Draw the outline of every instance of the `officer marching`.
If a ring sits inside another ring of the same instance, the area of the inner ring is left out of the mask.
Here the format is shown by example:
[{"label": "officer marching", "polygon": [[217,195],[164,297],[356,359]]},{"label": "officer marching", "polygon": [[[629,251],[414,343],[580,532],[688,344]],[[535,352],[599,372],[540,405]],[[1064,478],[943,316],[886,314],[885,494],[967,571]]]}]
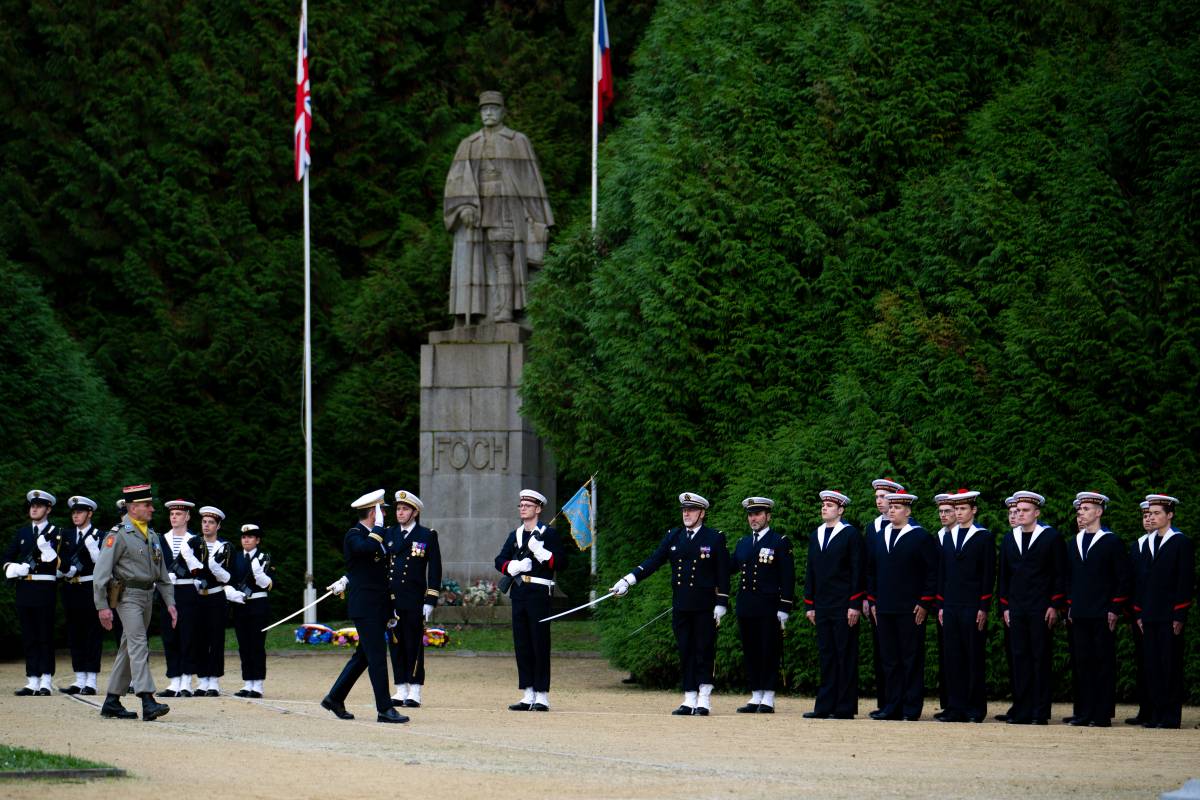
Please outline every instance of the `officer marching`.
[{"label": "officer marching", "polygon": [[657,548],[647,559],[614,584],[612,590],[619,596],[626,594],[631,586],[646,578],[669,560],[671,564],[672,598],[672,625],[679,652],[683,701],[671,714],[679,716],[706,716],[710,715],[717,629],[729,603],[730,563],[724,534],[703,524],[710,501],[695,493],[686,492],[679,495],[680,511],[683,524],[667,531]]},{"label": "officer marching", "polygon": [[261,550],[262,531],[257,524],[245,524],[241,527],[240,550],[234,554],[230,564],[230,584],[244,599],[244,603],[233,605],[233,618],[244,686],[234,694],[239,697],[262,698],[266,673],[265,628],[270,614],[269,593],[273,588],[274,567],[268,554]]},{"label": "officer marching", "polygon": [[170,582],[159,536],[149,525],[155,507],[151,486],[147,483],[124,487],[125,517],[105,535],[93,575],[93,599],[100,623],[107,631],[112,629],[115,608],[124,629],[109,680],[106,698],[100,713],[103,718],[133,719],[138,716],[121,705],[120,698],[131,682],[137,695],[142,699],[142,719],[151,721],[167,713],[170,707],[154,700],[155,685],[149,666],[149,653],[146,630],[150,620],[155,588],[165,602],[172,625],[177,622],[173,587]]},{"label": "officer marching", "polygon": [[27,685],[13,693],[18,696],[50,696],[52,678],[55,668],[53,641],[56,600],[55,581],[59,563],[60,531],[47,519],[56,499],[50,492],[35,489],[27,493],[26,502],[30,525],[20,528],[14,535],[3,557],[6,578],[16,581],[15,598],[26,664]]},{"label": "officer marching", "polygon": [[100,668],[103,633],[94,607],[92,586],[95,561],[99,555],[100,534],[91,522],[97,506],[96,502],[83,496],[73,496],[67,501],[72,518],[72,527],[64,531],[61,553],[62,597],[73,669],[76,675],[74,683],[60,690],[67,694],[96,695],[96,679]]},{"label": "officer marching", "polygon": [[437,532],[419,524],[424,505],[418,496],[404,489],[394,493],[396,524],[388,530],[386,544],[389,554],[389,592],[393,607],[394,625],[389,641],[396,692],[392,697],[392,704],[397,707],[420,708],[425,675],[424,662],[424,624],[428,622],[437,603],[441,584],[442,566]]}]

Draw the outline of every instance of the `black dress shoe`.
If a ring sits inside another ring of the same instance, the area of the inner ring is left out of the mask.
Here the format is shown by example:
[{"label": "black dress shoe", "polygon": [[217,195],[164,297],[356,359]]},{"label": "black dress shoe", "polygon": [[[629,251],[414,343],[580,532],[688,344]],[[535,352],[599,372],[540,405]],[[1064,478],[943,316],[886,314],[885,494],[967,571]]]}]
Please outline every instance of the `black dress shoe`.
[{"label": "black dress shoe", "polygon": [[250,696],[250,691],[247,689],[241,689],[235,692],[234,691],[234,696],[244,698]]},{"label": "black dress shoe", "polygon": [[247,697],[254,699],[260,699],[264,696],[262,693],[256,690],[251,690],[247,693]]},{"label": "black dress shoe", "polygon": [[823,719],[828,717],[828,715],[814,711],[802,713],[802,718],[811,719]]},{"label": "black dress shoe", "polygon": [[967,722],[967,717],[954,713],[948,712],[944,712],[939,716],[935,716],[934,719],[939,722],[946,723],[952,723]]},{"label": "black dress shoe", "polygon": [[170,698],[174,698],[179,696],[179,692],[175,690],[165,689],[158,692],[157,695],[159,697]]},{"label": "black dress shoe", "polygon": [[335,714],[339,719],[348,720],[354,719],[354,715],[346,710],[344,703],[334,700],[328,695],[324,697],[320,703],[321,706]]},{"label": "black dress shoe", "polygon": [[752,703],[748,703],[737,708],[735,713],[756,713],[760,706],[760,704]]},{"label": "black dress shoe", "polygon": [[689,716],[693,715],[694,711],[693,707],[686,706],[681,704],[678,708],[672,711],[670,715],[681,716]]},{"label": "black dress shoe", "polygon": [[1070,715],[1062,718],[1062,722],[1065,724],[1071,724],[1077,717]]},{"label": "black dress shoe", "polygon": [[1019,719],[1011,716],[1006,719],[1006,724],[1013,725],[1029,725],[1033,724],[1033,721],[1029,719]]},{"label": "black dress shoe", "polygon": [[220,691],[215,689],[208,689],[205,693],[205,697],[220,697]]},{"label": "black dress shoe", "polygon": [[1105,719],[1100,720],[1094,720],[1089,723],[1089,727],[1106,728],[1111,727],[1111,720]]},{"label": "black dress shoe", "polygon": [[410,698],[403,701],[402,705],[406,708],[419,708],[422,704],[418,701],[414,700]]},{"label": "black dress shoe", "polygon": [[1144,724],[1144,720],[1138,716],[1137,716],[1124,719],[1124,724],[1136,726]]},{"label": "black dress shoe", "polygon": [[1153,729],[1161,727],[1158,723],[1150,721],[1142,723],[1142,727],[1146,729]]},{"label": "black dress shoe", "polygon": [[51,692],[49,688],[42,687],[36,691],[37,696],[51,696]]},{"label": "black dress shoe", "polygon": [[903,721],[911,722],[916,721],[920,721],[920,716],[902,716]]},{"label": "black dress shoe", "polygon": [[1089,720],[1077,717],[1071,717],[1067,724],[1074,727],[1085,727],[1089,726]]},{"label": "black dress shoe", "polygon": [[939,711],[932,715],[933,719],[937,721],[944,721],[944,717],[946,716],[947,711]]},{"label": "black dress shoe", "polygon": [[1045,726],[1049,724],[1047,719],[1043,718],[1033,720],[1033,724],[1041,726]]},{"label": "black dress shoe", "polygon": [[1005,713],[997,714],[992,717],[997,721],[1003,722],[1007,722],[1011,719],[1010,715]]},{"label": "black dress shoe", "polygon": [[14,691],[14,696],[33,696],[36,694],[36,690],[28,687],[22,687],[24,688]]},{"label": "black dress shoe", "polygon": [[158,703],[154,698],[152,693],[146,692],[141,695],[143,705],[142,712],[142,720],[148,722],[169,713],[169,705]]},{"label": "black dress shoe", "polygon": [[100,714],[102,718],[123,719],[137,719],[137,714],[124,708],[120,702],[119,695],[108,694],[101,708]]},{"label": "black dress shoe", "polygon": [[96,688],[91,687],[84,687],[80,693],[82,695],[93,696],[97,694]]},{"label": "black dress shoe", "polygon": [[60,692],[64,694],[71,695],[75,695],[81,692],[83,687],[81,687],[74,685],[70,685],[64,688],[60,688]]},{"label": "black dress shoe", "polygon": [[518,702],[508,706],[508,710],[515,711],[528,711],[532,708],[532,704],[523,702]]},{"label": "black dress shoe", "polygon": [[828,719],[847,720],[854,719],[855,714],[840,714],[837,713],[829,715]]},{"label": "black dress shoe", "polygon": [[761,704],[758,709],[757,713],[762,714],[774,714],[775,710],[773,706]]},{"label": "black dress shoe", "polygon": [[537,712],[547,712],[550,710],[547,704],[540,703],[536,703],[532,704],[531,710]]},{"label": "black dress shoe", "polygon": [[178,692],[178,697],[189,698],[194,696],[192,691],[188,689],[183,689]]},{"label": "black dress shoe", "polygon": [[385,712],[381,712],[377,714],[377,721],[385,723],[405,723],[409,721],[409,717],[399,714],[394,708],[390,708]]},{"label": "black dress shoe", "polygon": [[[698,706],[694,709],[693,714],[697,716],[710,716],[710,709]],[[762,708],[761,705],[758,713],[762,713]]]},{"label": "black dress shoe", "polygon": [[973,723],[978,724],[984,722],[983,717],[971,716],[967,716],[965,721],[969,723]]},{"label": "black dress shoe", "polygon": [[868,713],[868,717],[874,720],[880,720],[886,718],[886,714],[883,709],[877,709]]}]

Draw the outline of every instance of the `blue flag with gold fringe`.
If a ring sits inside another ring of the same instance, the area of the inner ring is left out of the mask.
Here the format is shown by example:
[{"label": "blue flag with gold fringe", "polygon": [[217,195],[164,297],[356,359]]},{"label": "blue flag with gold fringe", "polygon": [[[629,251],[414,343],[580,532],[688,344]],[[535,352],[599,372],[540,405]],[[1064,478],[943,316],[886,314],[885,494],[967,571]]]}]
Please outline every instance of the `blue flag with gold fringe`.
[{"label": "blue flag with gold fringe", "polygon": [[592,545],[592,507],[589,483],[580,488],[570,500],[564,505],[562,510],[564,515],[570,523],[572,536],[581,550],[585,550]]}]

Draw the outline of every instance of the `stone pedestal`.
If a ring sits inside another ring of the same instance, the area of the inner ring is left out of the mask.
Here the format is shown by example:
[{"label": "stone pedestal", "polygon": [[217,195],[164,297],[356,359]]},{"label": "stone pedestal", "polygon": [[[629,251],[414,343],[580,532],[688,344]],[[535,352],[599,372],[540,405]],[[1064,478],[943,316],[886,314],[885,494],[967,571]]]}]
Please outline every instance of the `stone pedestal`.
[{"label": "stone pedestal", "polygon": [[[517,500],[521,488],[535,488],[555,503],[555,467],[552,456],[520,414],[519,389],[529,331],[514,322],[459,327],[432,333],[421,351],[420,440],[420,494],[426,509],[421,522],[439,531],[444,577],[457,580],[465,589],[475,578],[500,579],[493,562],[508,532],[518,525]],[[545,520],[555,512],[547,507]]]}]

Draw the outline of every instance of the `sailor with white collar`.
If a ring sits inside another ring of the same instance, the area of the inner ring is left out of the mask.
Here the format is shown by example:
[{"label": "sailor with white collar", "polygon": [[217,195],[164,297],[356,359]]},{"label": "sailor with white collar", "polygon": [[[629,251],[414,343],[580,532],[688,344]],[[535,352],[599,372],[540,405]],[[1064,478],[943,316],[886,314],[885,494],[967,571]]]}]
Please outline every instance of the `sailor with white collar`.
[{"label": "sailor with white collar", "polygon": [[948,498],[953,504],[957,524],[942,536],[938,575],[938,623],[943,627],[944,657],[944,673],[947,685],[947,706],[938,720],[944,722],[982,722],[986,715],[985,660],[986,627],[995,586],[996,550],[993,533],[976,524],[978,491],[960,489]]},{"label": "sailor with white collar", "polygon": [[55,495],[35,488],[26,494],[26,506],[30,524],[22,527],[15,533],[3,557],[6,578],[15,582],[15,600],[26,664],[27,686],[14,692],[17,696],[50,695],[52,678],[55,668],[53,636],[56,605],[56,575],[59,564],[60,530],[47,519],[56,501]]},{"label": "sailor with white collar", "polygon": [[782,647],[782,631],[793,609],[795,577],[793,546],[789,539],[770,525],[774,501],[769,498],[754,496],[742,500],[751,531],[736,544],[730,569],[741,576],[736,603],[736,611],[748,687],[751,692],[750,701],[737,709],[738,713],[774,713],[776,688]]},{"label": "sailor with white collar", "polygon": [[1068,622],[1073,630],[1073,664],[1076,698],[1075,713],[1069,723],[1074,726],[1110,727],[1115,710],[1116,655],[1115,627],[1123,606],[1128,601],[1130,568],[1126,549],[1117,536],[1101,523],[1109,498],[1096,491],[1078,492],[1073,503],[1077,512],[1078,533],[1067,546],[1070,575],[1067,601],[1069,605]]},{"label": "sailor with white collar", "polygon": [[1022,490],[1012,494],[1015,523],[1001,541],[998,593],[1003,622],[1008,633],[1009,658],[1013,703],[1005,721],[1011,724],[1047,724],[1051,713],[1053,629],[1065,607],[1068,576],[1066,547],[1060,535],[1053,527],[1040,523],[1041,510],[1046,502],[1044,496],[1032,491]]},{"label": "sailor with white collar", "polygon": [[[202,539],[188,529],[191,511],[196,505],[187,499],[177,498],[163,503],[168,512],[170,528],[162,537],[163,553],[175,596],[177,623],[174,628],[163,623],[167,618],[165,607],[160,600],[155,603],[160,609],[160,627],[169,683],[168,687],[158,692],[158,697],[192,697],[192,677],[196,671],[197,592],[191,568],[182,552],[185,548],[190,551],[196,564],[196,575],[203,569],[198,554],[202,554]],[[187,544],[194,539],[195,545]]]},{"label": "sailor with white collar", "polygon": [[[940,721],[945,715],[948,705],[948,694],[945,673],[945,656],[944,627],[937,624],[934,628],[936,634],[939,704],[941,710],[933,715],[934,719]],[[949,493],[939,493],[934,496],[933,501],[937,509],[940,527],[936,534],[939,548],[943,546],[945,537],[956,524],[954,505],[951,501]],[[939,560],[942,555],[939,549]]]},{"label": "sailor with white collar", "polygon": [[[894,492],[905,492],[905,487],[889,477],[872,480],[873,500],[879,515],[863,527],[864,547],[866,562],[865,568],[868,575],[873,569],[872,558],[876,551],[875,544],[881,537],[890,523],[887,516],[888,508],[887,494]],[[878,628],[872,616],[869,600],[864,596],[862,603],[862,616],[871,622],[873,675],[875,684],[876,710],[882,709],[885,705],[887,696],[878,635]]]},{"label": "sailor with white collar", "polygon": [[89,498],[77,495],[69,498],[68,503],[73,525],[64,530],[60,557],[62,562],[59,569],[62,586],[62,599],[73,669],[76,675],[74,683],[60,690],[67,694],[83,694],[94,695],[100,665],[103,631],[96,614],[92,588],[94,566],[99,554],[100,534],[91,521],[98,504]]},{"label": "sailor with white collar", "polygon": [[195,660],[199,681],[194,697],[216,697],[220,695],[219,679],[224,673],[225,632],[227,601],[244,603],[244,596],[229,585],[230,579],[229,566],[232,556],[232,549],[227,542],[219,537],[219,531],[226,514],[218,507],[207,505],[199,508],[202,536],[197,549],[195,536],[181,551],[194,576],[197,593],[196,609]]},{"label": "sailor with white collar", "polygon": [[442,566],[438,533],[420,524],[423,502],[418,496],[407,490],[399,490],[394,493],[396,526],[389,527],[385,542],[389,553],[389,592],[393,607],[393,627],[389,642],[396,692],[392,697],[393,706],[409,708],[420,708],[425,677],[423,644],[425,625],[430,619],[439,597],[442,575]]},{"label": "sailor with white collar", "polygon": [[692,491],[678,495],[683,525],[667,531],[657,548],[648,558],[612,586],[617,595],[624,595],[632,585],[646,578],[667,562],[671,563],[672,601],[672,624],[680,659],[683,702],[672,714],[706,716],[710,714],[717,628],[729,605],[730,561],[724,533],[703,524],[709,504],[708,500]]},{"label": "sailor with white collar", "polygon": [[819,492],[821,524],[809,536],[804,596],[807,618],[816,628],[820,673],[820,679],[813,710],[804,714],[806,718],[852,719],[857,712],[857,669],[858,637],[861,602],[866,595],[865,558],[863,540],[857,529],[843,521],[844,510],[850,503],[850,498],[841,492],[827,489]]},{"label": "sailor with white collar", "polygon": [[241,526],[240,548],[233,555],[229,569],[231,586],[244,596],[245,603],[233,605],[233,619],[238,646],[243,688],[234,693],[238,697],[262,698],[266,673],[265,630],[270,614],[269,593],[274,587],[273,578],[275,570],[270,555],[261,549],[262,531],[259,525],[250,523]]},{"label": "sailor with white collar", "polygon": [[1134,644],[1134,656],[1136,664],[1136,694],[1139,704],[1138,710],[1135,715],[1124,720],[1125,724],[1141,726],[1150,719],[1148,700],[1148,689],[1145,678],[1144,633],[1138,623],[1141,590],[1145,587],[1149,564],[1149,538],[1155,534],[1155,528],[1149,513],[1149,502],[1144,500],[1139,503],[1144,533],[1130,545],[1129,553],[1131,568],[1131,599],[1127,607],[1127,613],[1130,633]]},{"label": "sailor with white collar", "polygon": [[551,674],[550,652],[551,646],[550,623],[539,621],[550,615],[550,604],[557,571],[564,569],[566,556],[559,534],[555,529],[540,522],[539,516],[548,498],[534,489],[522,489],[519,494],[517,511],[522,523],[509,533],[494,563],[497,570],[511,580],[509,594],[511,600],[514,649],[518,671],[518,686],[523,692],[522,700],[508,706],[509,710],[546,712],[550,710],[549,693]]},{"label": "sailor with white collar", "polygon": [[1143,723],[1144,727],[1179,728],[1184,695],[1183,668],[1186,649],[1185,624],[1192,603],[1196,577],[1193,541],[1173,526],[1178,499],[1167,494],[1155,493],[1146,496],[1148,518],[1154,530],[1148,539],[1144,583],[1139,592],[1138,622],[1144,634],[1143,650],[1149,718]]}]

